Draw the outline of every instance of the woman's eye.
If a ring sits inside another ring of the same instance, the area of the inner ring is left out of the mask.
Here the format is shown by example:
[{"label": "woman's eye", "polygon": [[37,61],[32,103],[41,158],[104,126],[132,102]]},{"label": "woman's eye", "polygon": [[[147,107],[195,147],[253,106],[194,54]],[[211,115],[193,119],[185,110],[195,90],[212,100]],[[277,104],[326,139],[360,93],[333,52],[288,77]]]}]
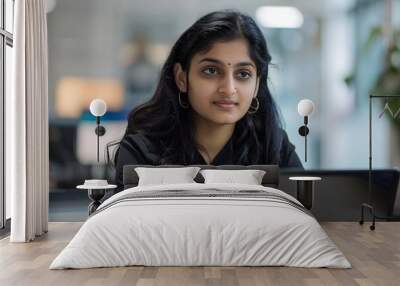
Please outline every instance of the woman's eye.
[{"label": "woman's eye", "polygon": [[245,71],[240,71],[238,74],[239,78],[244,79],[249,78],[253,75],[249,72]]},{"label": "woman's eye", "polygon": [[205,69],[203,71],[201,71],[207,75],[213,75],[217,74],[217,69],[214,67],[209,67]]}]

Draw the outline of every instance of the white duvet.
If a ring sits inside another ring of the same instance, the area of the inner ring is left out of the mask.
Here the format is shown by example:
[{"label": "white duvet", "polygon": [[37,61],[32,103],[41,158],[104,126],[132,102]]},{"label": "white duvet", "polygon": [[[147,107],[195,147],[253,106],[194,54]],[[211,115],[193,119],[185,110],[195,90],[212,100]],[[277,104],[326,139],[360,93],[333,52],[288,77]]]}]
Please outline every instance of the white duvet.
[{"label": "white duvet", "polygon": [[139,186],[125,190],[111,197],[100,206],[97,213],[89,217],[71,241],[50,265],[50,269],[106,267],[136,265],[155,266],[246,266],[281,266],[351,268],[350,263],[327,235],[313,216],[290,204],[285,203],[279,199],[266,200],[252,197],[198,197],[146,198],[127,200],[120,199],[139,192],[178,190],[196,191],[206,193],[208,188],[219,191],[241,191],[252,190],[261,191],[284,198],[290,202],[301,204],[291,196],[277,189],[262,186],[231,184],[194,184],[183,184],[148,186]]}]

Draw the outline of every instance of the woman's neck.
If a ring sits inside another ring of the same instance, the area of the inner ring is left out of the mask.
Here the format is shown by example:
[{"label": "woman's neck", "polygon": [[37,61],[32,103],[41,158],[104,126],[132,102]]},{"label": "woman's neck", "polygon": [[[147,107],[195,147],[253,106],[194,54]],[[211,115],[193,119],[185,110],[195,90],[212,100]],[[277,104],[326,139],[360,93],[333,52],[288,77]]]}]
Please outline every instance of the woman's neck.
[{"label": "woman's neck", "polygon": [[213,161],[216,155],[222,150],[225,145],[229,140],[234,132],[235,124],[216,124],[196,117],[195,122],[195,137],[196,143],[202,147],[199,150],[206,162],[209,164]]}]

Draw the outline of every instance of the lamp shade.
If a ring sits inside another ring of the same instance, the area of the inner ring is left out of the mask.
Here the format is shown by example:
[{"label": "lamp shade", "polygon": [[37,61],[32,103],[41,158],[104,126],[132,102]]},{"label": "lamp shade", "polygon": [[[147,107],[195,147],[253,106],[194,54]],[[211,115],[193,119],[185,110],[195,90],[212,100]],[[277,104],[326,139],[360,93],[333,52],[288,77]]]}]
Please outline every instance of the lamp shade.
[{"label": "lamp shade", "polygon": [[313,111],[314,109],[314,105],[313,101],[312,101],[308,99],[302,99],[298,104],[298,113],[302,116],[306,116],[310,115]]},{"label": "lamp shade", "polygon": [[95,99],[91,102],[90,107],[90,112],[95,116],[102,116],[106,113],[107,109],[107,106],[105,101],[101,99]]}]

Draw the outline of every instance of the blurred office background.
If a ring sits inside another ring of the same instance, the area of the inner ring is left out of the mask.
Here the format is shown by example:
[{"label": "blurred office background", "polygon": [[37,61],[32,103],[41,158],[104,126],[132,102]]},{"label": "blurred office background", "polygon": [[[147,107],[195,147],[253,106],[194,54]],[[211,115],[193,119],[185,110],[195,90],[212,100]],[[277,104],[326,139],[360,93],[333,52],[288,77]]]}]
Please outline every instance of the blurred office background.
[{"label": "blurred office background", "polygon": [[[399,51],[400,11],[400,1],[370,0],[299,0],[295,1],[221,0],[216,1],[184,0],[150,0],[146,1],[124,0],[48,0],[49,92],[50,143],[50,177],[53,196],[74,188],[88,178],[103,177],[112,178],[112,172],[96,161],[95,119],[88,111],[90,101],[95,98],[102,98],[107,102],[109,110],[102,120],[108,131],[101,141],[101,150],[105,150],[105,144],[121,138],[125,129],[127,113],[136,105],[149,99],[152,95],[158,80],[159,72],[173,44],[182,32],[201,16],[214,10],[230,8],[237,9],[255,18],[265,34],[273,61],[270,71],[270,85],[273,96],[280,108],[286,129],[306,169],[368,169],[368,95],[373,92],[400,94],[400,55]],[[383,108],[384,101],[377,99],[373,106],[373,168],[387,168],[399,166],[399,122],[389,116],[377,117]],[[308,161],[304,163],[304,138],[299,136],[297,130],[304,120],[297,112],[297,103],[305,97],[314,101],[316,109],[309,119]],[[270,6],[291,6],[291,16],[276,17],[283,21],[275,23],[265,23],[265,13]],[[399,106],[394,100],[391,105],[395,112]],[[102,164],[106,160],[102,151]]]}]

